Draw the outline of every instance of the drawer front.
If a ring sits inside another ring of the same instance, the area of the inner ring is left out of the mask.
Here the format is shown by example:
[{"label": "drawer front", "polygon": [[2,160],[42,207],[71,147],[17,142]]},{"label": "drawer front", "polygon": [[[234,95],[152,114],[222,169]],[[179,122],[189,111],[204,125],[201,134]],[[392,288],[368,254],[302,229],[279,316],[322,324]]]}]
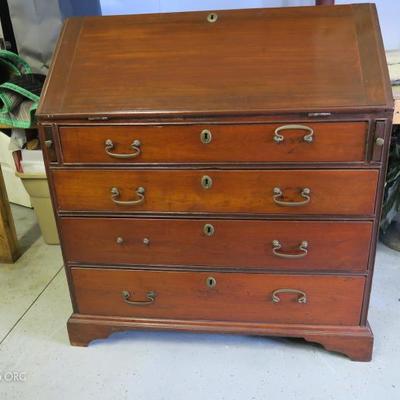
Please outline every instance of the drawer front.
[{"label": "drawer front", "polygon": [[82,314],[104,315],[139,318],[158,318],[283,323],[342,325],[359,325],[365,278],[360,276],[293,275],[191,272],[168,272],[152,271],[72,268],[72,277],[78,312]]},{"label": "drawer front", "polygon": [[60,218],[65,258],[70,262],[114,265],[118,264],[192,266],[234,267],[297,270],[332,270],[365,271],[367,267],[372,228],[372,222],[338,222],[221,220],[209,219],[205,220],[108,218]]},{"label": "drawer front", "polygon": [[59,210],[80,211],[107,211],[130,212],[148,211],[157,212],[261,213],[280,214],[326,214],[349,215],[370,215],[374,214],[375,193],[377,185],[378,170],[250,170],[246,171],[228,170],[223,171],[213,170],[74,170],[53,170],[53,176]]},{"label": "drawer front", "polygon": [[363,161],[365,157],[365,147],[368,124],[364,122],[310,123],[292,123],[274,124],[214,125],[114,126],[60,127],[60,137],[64,163],[194,163],[243,162],[340,162]]}]

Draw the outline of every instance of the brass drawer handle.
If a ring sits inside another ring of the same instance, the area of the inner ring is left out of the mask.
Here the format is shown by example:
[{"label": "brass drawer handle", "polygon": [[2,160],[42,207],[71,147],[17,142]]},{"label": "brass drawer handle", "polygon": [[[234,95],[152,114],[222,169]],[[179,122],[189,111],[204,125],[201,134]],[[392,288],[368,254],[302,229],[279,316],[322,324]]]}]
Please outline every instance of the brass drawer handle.
[{"label": "brass drawer handle", "polygon": [[314,134],[314,130],[308,126],[295,124],[288,124],[290,125],[285,125],[277,128],[276,130],[275,128],[273,139],[275,143],[280,143],[284,141],[285,139],[281,132],[287,130],[296,130],[294,129],[304,130],[308,132],[308,133],[303,136],[303,141],[307,143],[312,143],[314,138],[313,136]]},{"label": "brass drawer handle", "polygon": [[298,248],[301,252],[302,253],[294,254],[279,252],[279,251],[282,247],[281,243],[277,240],[273,240],[272,245],[272,251],[275,256],[283,258],[292,259],[296,259],[305,257],[308,253],[308,242],[306,241],[302,241],[299,246]]},{"label": "brass drawer handle", "polygon": [[298,201],[285,201],[281,199],[283,195],[282,191],[279,187],[275,187],[273,190],[273,201],[277,204],[283,206],[289,207],[300,206],[305,205],[310,202],[311,198],[310,193],[311,195],[311,190],[308,188],[303,188],[300,193],[300,195],[306,200]]},{"label": "brass drawer handle", "polygon": [[282,289],[278,289],[273,292],[272,295],[272,302],[275,303],[279,303],[281,300],[279,296],[279,294],[286,293],[292,294],[296,294],[298,295],[297,302],[301,304],[306,304],[307,302],[307,298],[306,293],[300,290],[295,289],[291,289],[283,288]]},{"label": "brass drawer handle", "polygon": [[[149,305],[153,303],[154,303],[156,296],[156,292],[152,291],[147,292],[146,297],[149,300],[141,301],[135,301],[129,300],[132,294],[128,291],[125,290],[121,292],[122,297],[124,302],[130,305]],[[133,293],[132,293],[133,296],[135,294]]]},{"label": "brass drawer handle", "polygon": [[119,189],[117,187],[113,187],[111,190],[111,199],[115,204],[122,205],[138,205],[143,203],[145,199],[144,192],[145,194],[145,189],[142,187],[137,187],[136,192],[138,199],[136,200],[123,201],[118,199],[120,195]]},{"label": "brass drawer handle", "polygon": [[105,150],[106,154],[112,157],[122,159],[134,158],[138,157],[141,153],[141,148],[140,150],[141,142],[138,140],[134,140],[130,147],[134,150],[134,151],[135,152],[126,154],[116,153],[111,152],[111,151],[114,147],[114,145],[111,139],[107,139],[105,142]]}]

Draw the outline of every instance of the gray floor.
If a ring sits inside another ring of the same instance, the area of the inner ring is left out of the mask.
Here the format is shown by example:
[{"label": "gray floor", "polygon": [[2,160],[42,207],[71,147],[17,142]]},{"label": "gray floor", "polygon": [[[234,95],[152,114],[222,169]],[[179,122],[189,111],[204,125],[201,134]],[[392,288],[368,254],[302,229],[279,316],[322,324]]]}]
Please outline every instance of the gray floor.
[{"label": "gray floor", "polygon": [[[71,347],[68,342],[65,323],[71,312],[71,308],[59,247],[46,245],[40,237],[31,210],[14,207],[17,229],[26,251],[17,264],[0,266],[0,399],[133,399],[137,400],[224,399],[230,400],[271,399],[277,400],[348,399],[377,399],[394,400],[400,398],[400,349],[398,335],[400,331],[400,254],[383,247],[379,247],[369,319],[375,334],[375,349],[372,363],[355,363],[340,355],[327,352],[318,346],[295,340],[228,335],[140,332],[117,333],[107,340],[94,341],[88,348]],[[13,371],[17,374],[14,382],[10,381]]]}]

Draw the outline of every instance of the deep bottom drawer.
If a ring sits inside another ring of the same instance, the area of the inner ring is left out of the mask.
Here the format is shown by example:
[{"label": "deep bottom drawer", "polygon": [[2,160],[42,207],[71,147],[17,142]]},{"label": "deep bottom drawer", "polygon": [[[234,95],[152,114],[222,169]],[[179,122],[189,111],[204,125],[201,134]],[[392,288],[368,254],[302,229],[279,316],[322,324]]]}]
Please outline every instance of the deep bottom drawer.
[{"label": "deep bottom drawer", "polygon": [[359,325],[365,278],[360,276],[293,275],[285,274],[261,274],[155,271],[89,268],[71,268],[78,313],[85,314],[127,317],[257,322],[338,325]]}]

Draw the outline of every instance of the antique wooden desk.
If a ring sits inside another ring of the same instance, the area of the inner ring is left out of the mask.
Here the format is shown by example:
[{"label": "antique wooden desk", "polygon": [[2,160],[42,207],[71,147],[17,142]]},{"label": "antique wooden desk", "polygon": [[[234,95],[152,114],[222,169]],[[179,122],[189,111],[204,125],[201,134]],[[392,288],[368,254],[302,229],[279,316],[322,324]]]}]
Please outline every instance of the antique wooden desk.
[{"label": "antique wooden desk", "polygon": [[106,337],[112,332],[130,329],[159,329],[241,333],[261,335],[302,337],[357,360],[370,360],[373,340],[367,318],[393,104],[375,7],[371,5],[332,6],[105,17],[75,18],[65,22],[38,112],[42,140],[74,312],[67,324],[72,345],[86,345],[93,339]]}]

